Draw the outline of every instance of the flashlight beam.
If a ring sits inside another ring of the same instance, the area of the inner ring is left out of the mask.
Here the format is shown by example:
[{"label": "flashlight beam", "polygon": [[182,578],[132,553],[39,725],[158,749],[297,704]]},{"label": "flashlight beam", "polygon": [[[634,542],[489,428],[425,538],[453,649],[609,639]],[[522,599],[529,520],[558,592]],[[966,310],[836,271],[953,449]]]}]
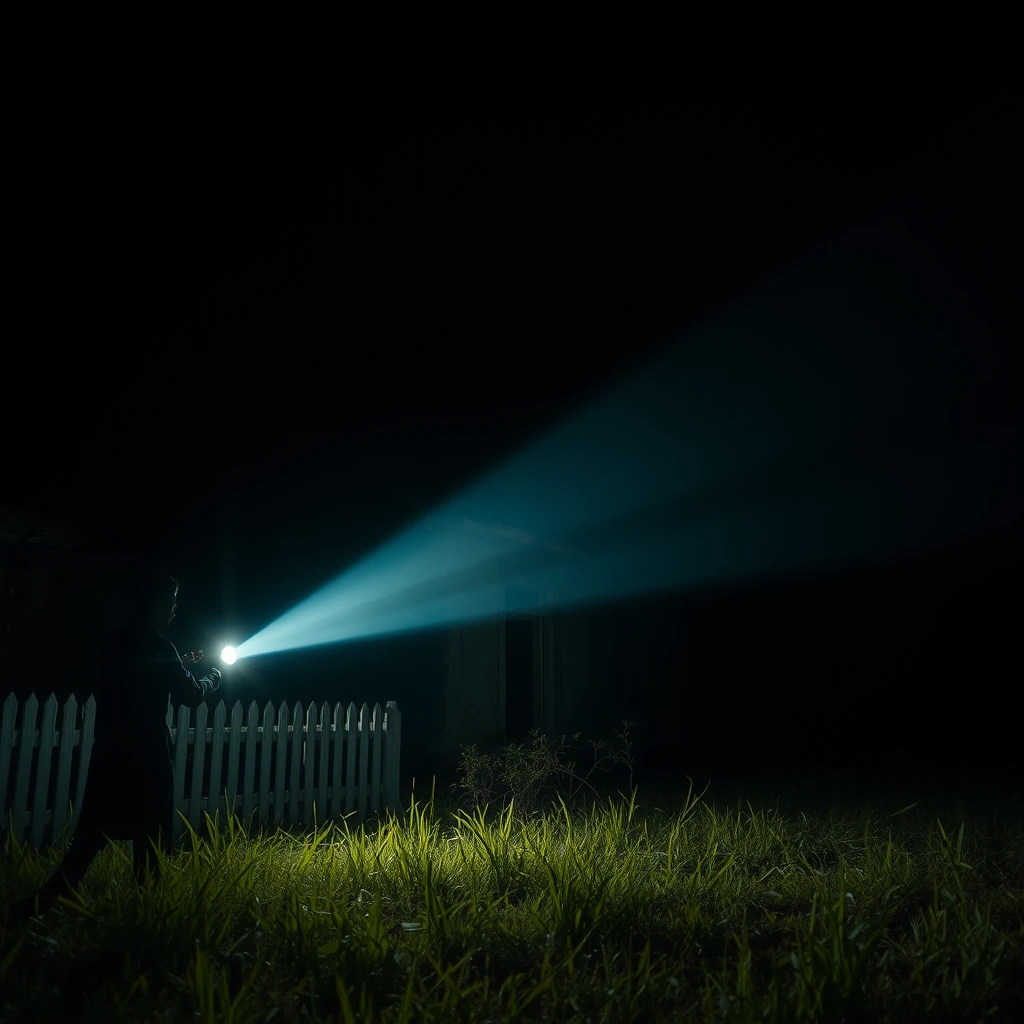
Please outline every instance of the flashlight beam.
[{"label": "flashlight beam", "polygon": [[935,258],[907,232],[888,226],[855,232],[842,244],[827,245],[658,358],[403,532],[238,646],[239,657],[490,618],[506,610],[506,581],[544,592],[550,608],[578,607],[646,593],[814,569],[935,546],[1012,521],[1021,514],[1021,461],[1008,458],[1020,435],[974,441],[952,434],[948,425],[967,376],[948,372],[976,351],[976,327],[951,290],[927,278]]}]

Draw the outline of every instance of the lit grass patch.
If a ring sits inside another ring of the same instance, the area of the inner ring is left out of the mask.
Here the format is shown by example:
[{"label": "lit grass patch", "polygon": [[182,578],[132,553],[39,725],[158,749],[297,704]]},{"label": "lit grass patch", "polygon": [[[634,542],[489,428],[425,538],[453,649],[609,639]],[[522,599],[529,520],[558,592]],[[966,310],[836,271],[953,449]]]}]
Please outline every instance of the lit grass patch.
[{"label": "lit grass patch", "polygon": [[[667,801],[638,794],[571,803],[558,797],[547,812],[518,815],[514,800],[497,809],[442,809],[432,798],[368,825],[329,821],[307,835],[284,830],[247,834],[236,819],[207,823],[209,839],[191,832],[146,884],[136,886],[124,847],[111,843],[87,875],[76,897],[0,939],[0,1017],[104,1020],[263,1022],[272,1018],[345,1021],[847,1021],[1010,1020],[1024,1016],[1022,963],[1024,959],[1024,826],[1012,814],[922,804],[897,810],[786,810],[749,801],[721,807],[691,789]],[[51,871],[55,858],[6,844],[2,890],[10,900]]]}]

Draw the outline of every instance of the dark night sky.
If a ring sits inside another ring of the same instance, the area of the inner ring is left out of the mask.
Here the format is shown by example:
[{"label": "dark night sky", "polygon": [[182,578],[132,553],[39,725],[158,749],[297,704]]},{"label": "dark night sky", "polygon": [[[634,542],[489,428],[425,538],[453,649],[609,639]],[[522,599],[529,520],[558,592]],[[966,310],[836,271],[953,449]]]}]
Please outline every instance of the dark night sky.
[{"label": "dark night sky", "polygon": [[[724,46],[728,61],[693,43],[679,54],[602,51],[577,62],[551,42],[537,61],[453,60],[411,38],[376,44],[356,61],[349,41],[330,62],[208,40],[200,54],[144,45],[127,55],[113,43],[84,47],[71,36],[42,46],[36,25],[15,59],[7,123],[6,247],[16,258],[7,271],[4,395],[7,507],[143,548],[160,541],[182,577],[210,593],[223,584],[225,521],[233,525],[236,587],[302,595],[335,564],[339,567],[619,376],[660,344],[740,296],[765,274],[899,197],[932,161],[997,180],[1016,203],[1012,166],[1019,83],[1010,79],[1008,28],[941,24],[872,44]],[[1013,226],[982,252],[954,253],[967,302],[992,325],[994,373],[976,405],[1019,424],[1015,204],[1004,213]],[[986,557],[1009,580],[1003,537]],[[953,219],[973,197],[949,195]]]}]

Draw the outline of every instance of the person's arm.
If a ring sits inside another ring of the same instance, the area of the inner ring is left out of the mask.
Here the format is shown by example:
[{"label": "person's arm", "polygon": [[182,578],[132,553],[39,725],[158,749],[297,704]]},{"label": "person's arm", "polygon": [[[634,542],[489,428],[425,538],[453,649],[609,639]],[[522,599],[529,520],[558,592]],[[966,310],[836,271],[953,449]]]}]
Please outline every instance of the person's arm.
[{"label": "person's arm", "polygon": [[[219,688],[221,677],[219,669],[213,667],[201,676],[193,672],[185,660],[178,653],[171,643],[175,655],[174,660],[168,669],[171,704],[185,704],[191,707],[195,707],[212,696]],[[192,656],[188,656],[192,665],[199,663]]]}]

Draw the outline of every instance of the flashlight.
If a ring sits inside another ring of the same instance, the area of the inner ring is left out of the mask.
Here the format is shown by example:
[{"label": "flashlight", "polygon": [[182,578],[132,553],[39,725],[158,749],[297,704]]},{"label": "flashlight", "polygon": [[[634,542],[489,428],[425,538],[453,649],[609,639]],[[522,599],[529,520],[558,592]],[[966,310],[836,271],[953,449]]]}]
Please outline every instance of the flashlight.
[{"label": "flashlight", "polygon": [[237,651],[233,646],[227,645],[221,650],[221,660],[227,665],[233,664],[237,659]]}]

